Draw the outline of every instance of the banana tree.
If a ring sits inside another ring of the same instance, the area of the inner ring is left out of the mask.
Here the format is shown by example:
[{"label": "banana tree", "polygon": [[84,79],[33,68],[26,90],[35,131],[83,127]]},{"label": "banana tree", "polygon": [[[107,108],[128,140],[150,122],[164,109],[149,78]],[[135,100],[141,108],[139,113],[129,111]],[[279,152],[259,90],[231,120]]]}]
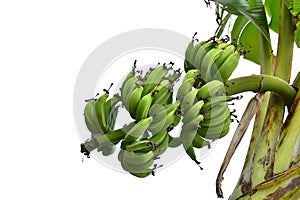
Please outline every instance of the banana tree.
[{"label": "banana tree", "polygon": [[[300,48],[300,24],[299,20],[300,6],[300,0],[250,0],[246,1],[242,0],[214,0],[217,10],[217,19],[219,26],[216,32],[216,36],[221,36],[225,27],[228,23],[231,16],[236,16],[234,24],[232,28],[231,35],[232,40],[238,45],[243,43],[243,47],[247,52],[244,56],[244,58],[261,66],[261,74],[256,76],[262,81],[269,77],[269,83],[274,88],[263,90],[261,88],[256,90],[257,94],[249,103],[233,138],[220,170],[216,183],[216,190],[218,197],[223,197],[221,186],[223,175],[235,150],[248,127],[250,119],[255,116],[255,119],[250,143],[242,172],[230,199],[300,199],[300,106],[299,102],[300,98],[300,92],[298,92],[300,85],[300,75],[291,83],[290,78],[291,74],[294,43]],[[283,95],[277,95],[282,93],[273,91],[280,90],[282,85],[274,79],[279,79],[283,82],[291,84],[298,94],[294,93]],[[255,85],[255,80],[253,79],[246,81],[245,76],[231,81],[238,82],[235,93],[241,92],[245,89],[243,83],[248,83],[247,87],[249,90],[249,85]],[[270,34],[271,30],[278,34],[278,40],[277,51],[273,50]],[[288,117],[284,118],[285,111],[288,111]]]}]

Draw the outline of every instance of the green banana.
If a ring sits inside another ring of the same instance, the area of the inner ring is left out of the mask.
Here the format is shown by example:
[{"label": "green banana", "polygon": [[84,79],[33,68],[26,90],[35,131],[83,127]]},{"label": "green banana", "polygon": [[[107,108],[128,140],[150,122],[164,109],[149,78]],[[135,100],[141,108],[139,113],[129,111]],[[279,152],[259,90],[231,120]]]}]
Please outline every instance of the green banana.
[{"label": "green banana", "polygon": [[221,95],[223,96],[217,96],[210,98],[209,99],[203,106],[202,111],[201,109],[202,113],[206,113],[207,111],[220,104],[221,104],[225,103],[227,106],[227,102],[232,100],[232,97],[231,96],[227,96]]},{"label": "green banana", "polygon": [[139,141],[137,141],[131,144],[126,146],[126,150],[129,151],[131,151],[139,153],[145,153],[152,150],[156,147],[160,145],[164,140],[166,136],[167,134],[168,136],[167,130],[162,130],[162,131],[152,136],[148,139],[143,140]]},{"label": "green banana", "polygon": [[152,101],[152,105],[155,104],[162,104],[160,105],[166,104],[169,100],[170,96],[173,96],[173,94],[170,88],[171,84],[169,80],[163,80],[153,91],[153,96],[154,96]]},{"label": "green banana", "polygon": [[218,43],[217,48],[220,49],[224,50],[231,44],[229,44],[226,42],[224,42],[220,40],[219,42],[218,40]]},{"label": "green banana", "polygon": [[154,118],[150,117],[141,120],[130,129],[125,136],[123,142],[121,143],[125,143],[120,147],[130,144],[135,141],[142,136],[147,129],[151,123],[153,119]]},{"label": "green banana", "polygon": [[226,130],[229,130],[229,128],[231,121],[230,117],[226,119],[225,120],[225,121],[218,126],[214,127],[200,127],[197,132],[199,135],[207,139],[214,140],[224,137],[227,133]]},{"label": "green banana", "polygon": [[191,78],[195,78],[194,79],[198,76],[200,76],[200,71],[197,69],[191,69],[193,70],[189,70],[185,75],[183,81],[185,81]]},{"label": "green banana", "polygon": [[204,101],[201,100],[199,101],[190,107],[186,113],[185,113],[182,121],[184,124],[192,120],[200,114],[201,109],[204,104]]},{"label": "green banana", "polygon": [[149,114],[149,110],[152,103],[153,98],[151,93],[148,93],[148,94],[142,97],[138,104],[135,115],[135,119],[138,121],[142,120],[143,119],[147,118],[148,114]]},{"label": "green banana", "polygon": [[224,62],[220,67],[218,71],[215,74],[213,78],[213,79],[218,80],[225,82],[227,81],[236,68],[239,62],[240,57],[239,53],[235,52],[236,53],[231,54]]},{"label": "green banana", "polygon": [[138,105],[140,100],[141,100],[143,88],[142,86],[138,86],[138,87],[134,89],[130,95],[129,99],[129,103],[128,110],[132,118],[135,119],[136,116],[135,116],[137,108]]},{"label": "green banana", "polygon": [[200,48],[202,48],[202,44],[203,46],[206,42],[204,41],[203,41],[199,42],[199,43],[195,45],[191,51],[190,56],[189,54],[188,60],[194,67],[195,69],[195,61],[196,55]]},{"label": "green banana", "polygon": [[174,147],[172,148],[180,146],[182,143],[181,138],[179,137],[173,137],[169,135],[169,142],[168,147]]},{"label": "green banana", "polygon": [[201,170],[204,169],[200,166],[200,162],[197,160],[195,152],[192,145],[188,146],[184,146],[185,148],[185,150],[189,157],[199,166]]},{"label": "green banana", "polygon": [[174,69],[173,74],[167,75],[165,78],[165,79],[170,81],[171,84],[172,82],[172,84],[178,81],[182,73],[180,72],[180,68],[179,70],[175,70]]},{"label": "green banana", "polygon": [[153,119],[153,123],[149,126],[149,130],[153,133],[155,134],[163,130],[167,130],[167,128],[171,126],[174,122],[177,117],[176,114],[179,104],[176,101],[174,104],[170,104],[173,106],[168,106],[166,109],[161,111],[156,114],[153,115],[154,121]]},{"label": "green banana", "polygon": [[187,72],[192,69],[194,69],[194,67],[191,63],[191,59],[190,61],[191,55],[191,51],[193,50],[194,46],[194,41],[192,40],[188,45],[188,46],[185,53],[184,68],[185,72]]},{"label": "green banana", "polygon": [[104,103],[104,112],[107,119],[107,125],[109,130],[111,130],[113,129],[115,124],[118,111],[118,106],[115,105],[120,101],[120,97],[116,96],[114,96]]},{"label": "green banana", "polygon": [[160,66],[158,66],[147,76],[145,81],[144,82],[144,89],[142,95],[143,96],[144,96],[151,92],[155,87],[157,85],[161,82],[168,72],[166,66],[162,65]]},{"label": "green banana", "polygon": [[203,99],[213,98],[211,97],[218,94],[224,94],[225,92],[224,83],[220,81],[216,80],[213,80],[207,83],[198,90],[197,98],[198,100]]},{"label": "green banana", "polygon": [[201,66],[204,57],[206,56],[208,52],[216,46],[217,45],[213,42],[208,42],[204,44],[203,44],[201,48],[200,47],[195,57],[195,63],[194,61],[195,67],[195,68],[200,70],[201,72],[202,70],[202,64]]},{"label": "green banana", "polygon": [[154,147],[154,151],[153,151],[155,156],[157,157],[157,156],[161,155],[167,150],[169,141],[169,136],[167,132],[166,132],[165,136],[162,142],[156,146]]},{"label": "green banana", "polygon": [[150,151],[146,153],[136,153],[124,150],[121,150],[118,155],[118,158],[121,163],[121,165],[124,170],[129,172],[133,174],[134,176],[136,172],[139,176],[137,177],[141,177],[142,173],[143,174],[146,176],[148,175],[144,174],[144,173],[149,172],[150,168],[154,161],[153,159],[154,157],[154,153],[151,151]]},{"label": "green banana", "polygon": [[214,77],[215,73],[219,70],[221,65],[225,62],[227,58],[235,52],[236,47],[233,45],[229,45],[229,46],[225,48],[221,54],[216,60],[215,62],[216,68],[212,68],[211,73],[211,77]]},{"label": "green banana", "polygon": [[204,80],[207,82],[211,80],[211,70],[212,68],[216,68],[215,64],[215,60],[220,56],[223,50],[218,48],[213,48],[207,53],[203,59],[202,63],[201,64],[201,69],[200,71],[203,75],[204,73]]},{"label": "green banana", "polygon": [[131,76],[127,75],[131,78],[127,79],[126,79],[125,83],[124,81],[122,88],[121,86],[121,99],[125,107],[128,105],[129,97],[129,96],[131,93],[136,87],[136,85],[139,80],[136,76],[131,77]]},{"label": "green banana", "polygon": [[230,109],[227,107],[226,106],[225,112],[219,114],[218,116],[211,118],[207,120],[203,120],[200,124],[201,128],[204,127],[214,127],[220,125],[218,124],[223,124],[225,119],[230,118]]},{"label": "green banana", "polygon": [[164,139],[168,134],[167,130],[162,130],[162,131],[152,136],[149,140],[150,142],[156,146],[161,144],[162,142],[163,144]]},{"label": "green banana", "polygon": [[100,147],[109,144],[113,144],[115,145],[120,142],[119,141],[123,139],[128,131],[136,124],[134,123],[130,123],[130,124],[121,129],[113,130],[110,132],[106,134],[97,134],[92,137],[97,141],[97,142]]},{"label": "green banana", "polygon": [[133,143],[126,146],[126,150],[128,151],[137,152],[148,152],[151,147],[151,141],[148,139],[144,140],[142,140],[134,142]]},{"label": "green banana", "polygon": [[153,151],[149,151],[146,153],[137,153],[128,151],[124,151],[123,155],[123,159],[127,161],[126,162],[132,165],[141,165],[149,161],[149,160],[153,160],[154,154],[154,152]]},{"label": "green banana", "polygon": [[130,173],[133,175],[139,178],[144,178],[148,176],[154,172],[150,169],[146,169],[148,170],[145,170],[145,172],[139,173]]},{"label": "green banana", "polygon": [[114,129],[115,125],[118,112],[119,106],[116,106],[112,107],[107,118],[107,124],[108,128],[110,131]]},{"label": "green banana", "polygon": [[142,164],[133,164],[128,162],[128,160],[124,159],[122,163],[121,161],[122,168],[131,173],[143,173],[147,172],[152,165],[153,165],[154,161],[153,159],[150,159],[146,162]]},{"label": "green banana", "polygon": [[89,131],[93,134],[104,134],[104,133],[98,122],[98,121],[95,110],[95,101],[93,100],[89,100],[86,105],[84,109],[84,116],[86,125]]},{"label": "green banana", "polygon": [[196,130],[200,127],[199,125],[204,118],[204,116],[200,114],[201,115],[199,115],[192,120],[184,124],[183,124],[182,128],[182,132],[184,135],[189,134],[188,132],[192,130]]},{"label": "green banana", "polygon": [[186,113],[189,108],[193,105],[194,105],[194,103],[197,99],[196,97],[198,93],[198,89],[194,89],[192,90],[186,94],[181,102],[181,107],[183,111],[183,113]]},{"label": "green banana", "polygon": [[182,127],[180,136],[181,140],[185,147],[189,147],[192,143],[199,127],[199,123],[203,120],[203,115],[198,115],[196,118],[186,124],[185,123]]},{"label": "green banana", "polygon": [[105,93],[97,99],[95,103],[95,111],[98,121],[98,122],[102,129],[104,133],[108,132],[107,119],[108,116],[105,116],[105,110],[104,106],[109,94],[107,93]]},{"label": "green banana", "polygon": [[210,142],[202,137],[198,134],[196,134],[192,143],[193,147],[198,148],[202,148],[202,147],[210,145]]},{"label": "green banana", "polygon": [[178,89],[176,97],[176,99],[180,99],[184,97],[187,93],[191,91],[195,82],[195,79],[194,78],[190,78],[188,79],[183,81],[183,82]]},{"label": "green banana", "polygon": [[218,116],[223,114],[228,108],[228,104],[226,103],[223,103],[219,104],[215,106],[211,109],[207,111],[201,113],[204,115],[204,120],[208,120],[218,117]]}]

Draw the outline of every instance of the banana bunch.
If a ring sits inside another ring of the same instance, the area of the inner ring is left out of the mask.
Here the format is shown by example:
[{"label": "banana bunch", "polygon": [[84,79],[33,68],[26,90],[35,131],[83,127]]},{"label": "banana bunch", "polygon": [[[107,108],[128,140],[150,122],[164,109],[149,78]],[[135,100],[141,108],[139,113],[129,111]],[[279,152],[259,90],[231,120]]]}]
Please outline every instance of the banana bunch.
[{"label": "banana bunch", "polygon": [[[225,136],[228,132],[231,121],[231,113],[227,102],[232,100],[233,98],[226,95],[223,81],[228,79],[231,73],[223,72],[226,69],[221,66],[231,65],[235,49],[230,45],[225,42],[218,41],[216,42],[201,42],[195,46],[192,42],[188,48],[186,55],[185,66],[186,74],[176,94],[176,101],[173,102],[173,87],[181,75],[180,71],[175,71],[170,74],[171,68],[164,64],[149,70],[144,76],[138,75],[135,67],[129,72],[124,81],[121,88],[121,96],[114,96],[110,99],[108,90],[103,90],[106,92],[97,99],[92,99],[88,100],[84,110],[84,114],[86,125],[92,135],[91,140],[82,145],[82,152],[88,155],[90,151],[96,148],[105,156],[111,155],[116,150],[116,145],[120,142],[120,150],[118,154],[118,158],[123,169],[133,175],[142,178],[152,174],[157,167],[156,160],[166,151],[168,147],[176,147],[183,144],[186,152],[192,160],[199,164],[195,156],[194,148],[201,148],[210,144],[210,142]],[[118,101],[122,103],[134,121],[120,129],[114,130],[118,109]],[[180,137],[173,137],[169,135],[169,132],[180,123],[182,122]]]},{"label": "banana bunch", "polygon": [[135,176],[142,178],[147,176],[154,172],[151,167],[156,159],[163,153],[167,150],[169,141],[169,135],[167,129],[163,129],[159,132],[147,138],[142,137],[147,131],[153,120],[153,117],[150,117],[143,119],[136,123],[126,134],[121,144],[121,150],[118,155],[118,158],[121,163],[122,168],[130,173]]},{"label": "banana bunch", "polygon": [[148,117],[151,106],[156,104],[161,105],[167,105],[172,103],[173,99],[173,85],[175,81],[177,81],[181,74],[175,71],[172,75],[169,74],[170,68],[167,68],[166,65],[160,65],[155,68],[147,72],[144,77],[140,77],[135,75],[135,71],[133,70],[128,74],[121,88],[121,99],[125,108],[127,109],[133,119],[139,121]]},{"label": "banana bunch", "polygon": [[199,88],[193,88],[194,80],[200,72],[196,73],[196,68],[188,71],[181,86],[178,88],[177,99],[180,99],[180,104],[183,114],[183,118],[182,120],[183,124],[180,136],[181,141],[189,157],[198,164],[200,164],[197,159],[193,148],[201,148],[207,145],[209,145],[212,140],[215,140],[225,136],[229,132],[229,128],[231,121],[231,113],[229,108],[227,102],[232,100],[232,98],[226,95],[223,82],[217,80],[213,80],[205,84]]},{"label": "banana bunch", "polygon": [[[88,129],[91,133],[93,138],[110,135],[114,128],[117,115],[118,109],[117,103],[120,101],[120,97],[116,95],[108,99],[109,95],[107,89],[104,94],[97,99],[92,99],[88,100],[86,105],[84,109],[84,116],[86,125]],[[106,143],[105,145],[98,143],[98,151],[102,151],[102,155],[109,155],[113,153],[116,147],[111,143]]]},{"label": "banana bunch", "polygon": [[201,74],[202,79],[206,82],[213,80],[219,80],[223,82],[227,81],[237,66],[239,61],[240,55],[237,51],[236,47],[232,44],[228,44],[224,39],[217,40],[214,38],[208,41],[202,41],[195,45],[194,44],[195,39],[190,42],[186,50],[185,55],[184,67],[186,72],[192,69],[199,69]]}]

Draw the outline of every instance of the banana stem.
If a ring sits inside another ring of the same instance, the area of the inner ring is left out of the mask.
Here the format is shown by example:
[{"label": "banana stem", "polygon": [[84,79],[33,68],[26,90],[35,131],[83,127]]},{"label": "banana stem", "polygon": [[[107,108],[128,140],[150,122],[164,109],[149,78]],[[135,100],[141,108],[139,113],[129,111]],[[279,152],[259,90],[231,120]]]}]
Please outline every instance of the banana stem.
[{"label": "banana stem", "polygon": [[256,92],[260,92],[271,91],[277,94],[282,97],[284,97],[284,101],[286,105],[287,105],[289,109],[292,105],[297,93],[296,93],[295,89],[291,86],[285,81],[277,77],[276,77],[269,75],[251,75],[230,80],[225,83],[225,88],[227,95],[231,96],[237,94],[248,91]]},{"label": "banana stem", "polygon": [[97,148],[98,146],[98,145],[97,141],[93,138],[89,140],[84,143],[83,142],[80,146],[81,148],[81,153],[83,153],[85,155],[89,158],[90,152]]},{"label": "banana stem", "polygon": [[224,174],[233,155],[236,149],[244,135],[247,130],[250,123],[250,122],[259,109],[261,105],[263,97],[263,93],[258,93],[255,97],[251,99],[246,108],[238,126],[231,141],[230,145],[228,149],[223,162],[220,169],[216,182],[216,190],[218,197],[222,197],[223,199],[223,193],[221,189],[221,184],[224,178],[223,179],[223,174]]},{"label": "banana stem", "polygon": [[274,171],[275,173],[279,173],[290,168],[291,166],[300,161],[300,126],[299,120],[300,118],[300,93],[299,91],[295,100],[294,104],[291,109],[284,125],[283,124],[283,129],[278,143],[276,157],[274,165]]},{"label": "banana stem", "polygon": [[275,76],[279,77],[289,82],[291,73],[292,63],[293,54],[294,40],[294,26],[293,17],[289,10],[286,6],[285,4],[285,0],[281,0],[280,21],[280,25],[279,30],[277,54],[276,61],[275,72]]},{"label": "banana stem", "polygon": [[256,149],[259,144],[261,140],[261,132],[262,132],[268,107],[271,92],[266,92],[264,95],[263,101],[257,114],[256,115],[252,133],[250,144],[248,148],[248,152],[244,163],[243,169],[236,187],[231,195],[230,200],[232,200],[236,199],[240,196],[247,193],[252,190],[253,184],[253,180],[252,176],[253,172],[254,161],[256,153]]}]

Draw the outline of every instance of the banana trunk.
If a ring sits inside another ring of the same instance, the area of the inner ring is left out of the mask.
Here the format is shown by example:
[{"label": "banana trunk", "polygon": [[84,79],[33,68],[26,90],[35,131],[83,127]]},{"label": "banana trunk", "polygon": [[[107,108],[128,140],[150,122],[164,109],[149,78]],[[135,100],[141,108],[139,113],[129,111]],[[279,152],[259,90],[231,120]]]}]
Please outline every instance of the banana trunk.
[{"label": "banana trunk", "polygon": [[[299,105],[300,97],[300,92],[298,92],[293,105],[286,120],[281,129],[280,135],[278,138],[274,156],[271,160],[271,165],[268,169],[260,167],[261,163],[256,154],[259,148],[253,148],[262,145],[267,149],[273,148],[272,144],[262,143],[254,138],[259,136],[255,133],[256,129],[261,129],[257,120],[254,126],[254,131],[252,137],[253,141],[250,145],[244,168],[241,175],[240,180],[237,185],[230,198],[231,200],[240,199],[250,199],[254,200],[269,199],[299,199],[300,195],[300,152],[299,148],[300,144],[300,103]],[[265,174],[262,176],[258,176],[258,172]],[[259,113],[257,117],[258,119],[260,114]],[[261,112],[264,112],[262,108]]]}]

